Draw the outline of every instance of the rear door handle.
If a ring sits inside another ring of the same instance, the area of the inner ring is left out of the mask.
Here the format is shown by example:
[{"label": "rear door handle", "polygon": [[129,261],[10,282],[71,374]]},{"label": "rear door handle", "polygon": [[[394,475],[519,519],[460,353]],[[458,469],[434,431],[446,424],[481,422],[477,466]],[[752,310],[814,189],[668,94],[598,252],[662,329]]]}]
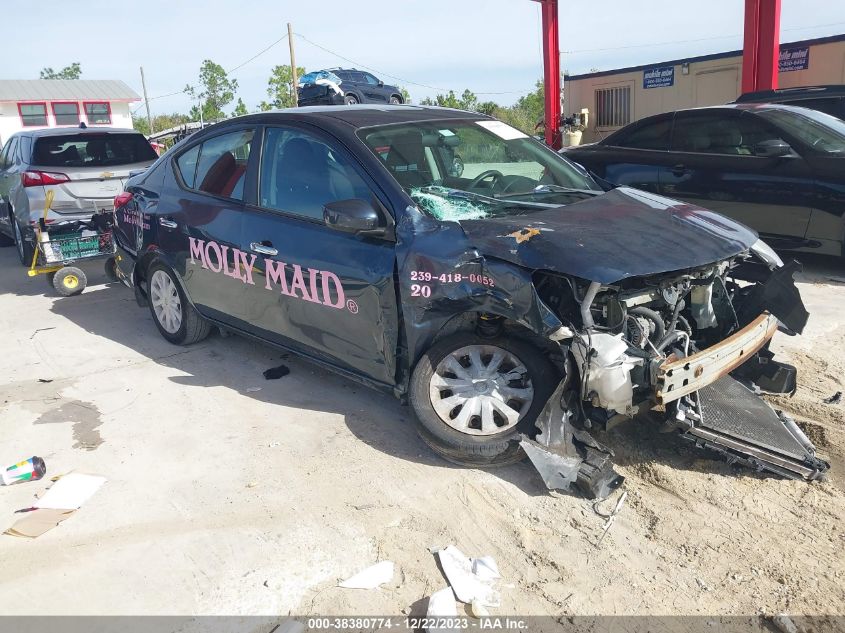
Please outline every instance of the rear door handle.
[{"label": "rear door handle", "polygon": [[679,177],[685,175],[690,171],[682,164],[678,164],[670,169],[672,174]]},{"label": "rear door handle", "polygon": [[278,250],[269,245],[263,243],[255,242],[251,242],[250,245],[251,250],[256,253],[263,254],[261,255],[275,256],[278,254]]},{"label": "rear door handle", "polygon": [[159,218],[159,224],[163,227],[169,229],[175,229],[178,227],[178,223],[170,218]]}]

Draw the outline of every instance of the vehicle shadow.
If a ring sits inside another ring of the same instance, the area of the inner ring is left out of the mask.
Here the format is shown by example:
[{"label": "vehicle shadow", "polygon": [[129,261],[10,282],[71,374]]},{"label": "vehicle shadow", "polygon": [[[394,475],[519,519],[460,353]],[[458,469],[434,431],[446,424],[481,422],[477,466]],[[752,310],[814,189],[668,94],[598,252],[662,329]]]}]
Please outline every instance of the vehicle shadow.
[{"label": "vehicle shadow", "polygon": [[803,267],[802,272],[796,275],[796,280],[800,282],[831,285],[845,285],[845,258],[838,258],[831,256],[821,255],[810,253],[797,253],[792,255],[782,254],[784,261],[795,259],[801,263]]},{"label": "vehicle shadow", "polygon": [[[462,468],[438,457],[417,435],[412,410],[390,395],[371,389],[301,358],[257,341],[236,335],[222,336],[215,331],[206,341],[187,347],[173,346],[160,336],[147,309],[138,307],[131,292],[120,283],[87,289],[83,294],[55,301],[50,310],[89,332],[125,346],[163,366],[173,369],[178,374],[167,379],[186,388],[224,387],[237,392],[239,396],[261,402],[317,412],[340,415],[353,435],[373,448],[396,458],[440,468]],[[531,496],[547,493],[542,483],[527,463],[523,463],[490,470]],[[281,364],[287,366],[291,373],[277,380],[266,380],[262,372]]]}]

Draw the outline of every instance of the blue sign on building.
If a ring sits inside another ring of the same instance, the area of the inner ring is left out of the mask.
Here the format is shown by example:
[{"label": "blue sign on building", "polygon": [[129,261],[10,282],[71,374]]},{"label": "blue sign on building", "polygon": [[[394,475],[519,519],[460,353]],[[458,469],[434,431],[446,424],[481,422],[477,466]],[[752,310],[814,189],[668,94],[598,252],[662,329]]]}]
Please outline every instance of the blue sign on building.
[{"label": "blue sign on building", "polygon": [[809,47],[798,47],[800,48],[781,49],[779,56],[779,72],[785,72],[803,70],[809,68]]},{"label": "blue sign on building", "polygon": [[674,86],[674,66],[660,67],[643,70],[643,89],[666,87]]}]

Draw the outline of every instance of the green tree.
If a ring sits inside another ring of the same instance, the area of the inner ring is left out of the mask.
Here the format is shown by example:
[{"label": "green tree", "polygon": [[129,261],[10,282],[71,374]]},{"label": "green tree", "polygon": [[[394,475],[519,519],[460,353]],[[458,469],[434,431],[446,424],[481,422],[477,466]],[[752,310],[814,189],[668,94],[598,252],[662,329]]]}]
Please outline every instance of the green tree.
[{"label": "green tree", "polygon": [[[205,120],[216,121],[226,118],[223,108],[233,101],[239,83],[234,79],[229,79],[223,67],[206,58],[201,66],[198,83],[198,87],[187,85],[183,91],[193,98],[198,99],[202,102],[202,115]],[[199,106],[194,106],[190,114],[198,119],[200,114]]]},{"label": "green tree", "polygon": [[403,103],[406,104],[410,104],[412,101],[411,96],[408,90],[404,87],[400,86],[400,90],[402,97]]},{"label": "green tree", "polygon": [[427,97],[420,102],[421,105],[433,105],[476,112],[479,105],[476,95],[468,89],[465,89],[460,98],[456,96],[454,91],[450,90],[447,94],[438,94],[434,99]]},{"label": "green tree", "polygon": [[59,80],[76,80],[80,78],[81,74],[81,66],[79,62],[75,62],[56,72],[52,67],[44,67],[40,72],[40,79]]},{"label": "green tree", "polygon": [[[175,113],[167,114],[156,115],[152,117],[153,127],[156,133],[191,121],[191,117],[185,114]],[[132,116],[133,128],[145,135],[150,135],[148,121],[146,116]]]},{"label": "green tree", "polygon": [[238,99],[236,106],[232,114],[233,117],[242,116],[248,114],[247,108],[245,104],[241,98]]},{"label": "green tree", "polygon": [[[296,88],[292,82],[293,80],[290,65],[277,65],[271,70],[271,74],[268,83],[267,94],[271,101],[269,105],[273,108],[284,108],[295,107],[297,103],[297,95]],[[297,76],[298,78],[306,74],[306,69],[302,67],[297,66]]]},{"label": "green tree", "polygon": [[474,110],[484,115],[492,116],[493,114],[500,106],[496,103],[492,101],[488,101],[484,102],[479,102]]}]

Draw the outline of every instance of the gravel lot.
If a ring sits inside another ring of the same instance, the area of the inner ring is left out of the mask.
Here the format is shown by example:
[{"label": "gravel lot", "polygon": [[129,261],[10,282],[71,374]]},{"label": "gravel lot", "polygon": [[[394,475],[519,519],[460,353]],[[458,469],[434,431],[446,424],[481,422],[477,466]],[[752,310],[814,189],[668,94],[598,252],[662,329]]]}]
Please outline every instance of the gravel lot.
[{"label": "gravel lot", "polygon": [[[91,286],[80,297],[58,298],[42,278],[28,279],[9,248],[0,250],[0,461],[8,463],[33,455],[43,456],[50,476],[74,470],[105,475],[109,482],[74,516],[34,541],[0,535],[0,614],[395,614],[424,611],[427,595],[447,585],[428,547],[455,544],[469,556],[494,555],[503,574],[501,614],[843,614],[845,603],[845,404],[825,405],[821,400],[844,387],[845,363],[845,270],[830,260],[814,259],[800,286],[812,317],[805,337],[777,337],[775,349],[803,369],[797,396],[777,403],[794,414],[834,466],[829,483],[809,484],[766,477],[731,467],[641,423],[628,424],[600,438],[618,450],[618,470],[627,477],[628,502],[600,547],[595,546],[604,521],[588,501],[570,494],[548,494],[527,463],[488,472],[456,468],[435,457],[416,436],[410,410],[386,396],[242,338],[214,336],[190,349],[171,346],[159,336],[148,312],[137,307],[130,290],[106,283],[99,264],[88,266]],[[371,591],[336,588],[336,581],[382,559],[398,565],[393,584]],[[10,526],[47,481],[0,488],[0,530]],[[261,372],[282,362],[290,366],[290,376],[266,382]]]}]

